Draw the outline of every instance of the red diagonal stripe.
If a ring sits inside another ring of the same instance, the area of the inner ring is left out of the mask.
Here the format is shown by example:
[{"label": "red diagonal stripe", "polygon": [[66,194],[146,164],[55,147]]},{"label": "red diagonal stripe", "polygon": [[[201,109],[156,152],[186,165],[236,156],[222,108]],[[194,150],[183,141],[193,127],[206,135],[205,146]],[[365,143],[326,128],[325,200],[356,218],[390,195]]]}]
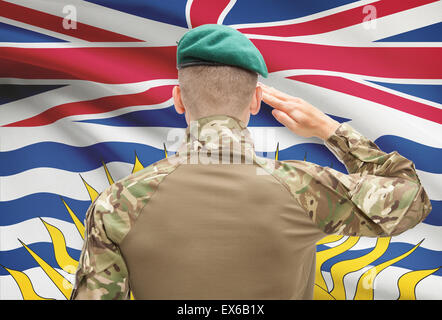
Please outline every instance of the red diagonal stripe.
[{"label": "red diagonal stripe", "polygon": [[387,106],[397,110],[411,114],[415,116],[441,124],[442,122],[442,110],[422,103],[404,98],[357,82],[340,77],[321,75],[302,75],[300,76],[293,76],[288,78],[310,84],[355,96]]},{"label": "red diagonal stripe", "polygon": [[220,15],[231,0],[218,0],[214,1],[200,0],[193,0],[190,10],[190,17],[192,28],[194,28],[200,25],[207,24],[216,24]]},{"label": "red diagonal stripe", "polygon": [[[238,30],[246,34],[255,34],[288,37],[318,34],[332,31],[362,23],[367,15],[363,13],[363,9],[366,5],[365,5],[309,21],[287,25],[260,27],[252,27],[238,28]],[[368,5],[370,5],[376,7],[376,17],[379,18],[434,2],[439,0],[382,0]]]},{"label": "red diagonal stripe", "polygon": [[[162,78],[177,79],[176,60],[176,46],[173,47],[162,47],[62,48],[16,48],[6,47],[0,48],[0,77],[7,77],[31,79],[39,78],[48,79],[77,79],[88,80],[106,83],[119,83],[136,82]],[[292,69],[306,69],[325,70],[379,77],[397,78],[442,79],[442,59],[434,59],[442,54],[442,48],[416,47],[348,47],[332,46],[253,39],[254,43],[263,54],[270,72]]]},{"label": "red diagonal stripe", "polygon": [[172,47],[120,47],[104,48],[100,47],[64,48],[16,48],[6,47],[0,48],[0,77],[7,77],[31,79],[77,79],[108,83],[120,83],[137,82],[160,78],[171,79],[177,79],[176,58],[176,46]]},{"label": "red diagonal stripe", "polygon": [[76,115],[104,113],[130,106],[149,105],[161,103],[168,100],[172,95],[172,85],[164,85],[166,86],[155,87],[140,93],[104,97],[92,100],[67,103],[53,107],[33,117],[5,125],[3,127],[27,127],[47,125],[63,118]]},{"label": "red diagonal stripe", "polygon": [[65,29],[63,26],[63,18],[40,11],[39,11],[0,0],[0,16],[49,30],[83,40],[94,42],[137,42],[144,41],[138,39],[123,35],[85,24],[77,22],[76,29]]},{"label": "red diagonal stripe", "polygon": [[306,69],[325,70],[381,77],[398,78],[442,79],[442,59],[434,58],[442,55],[442,47],[356,47],[330,46],[258,39],[251,39],[264,56],[269,72],[293,69]]}]

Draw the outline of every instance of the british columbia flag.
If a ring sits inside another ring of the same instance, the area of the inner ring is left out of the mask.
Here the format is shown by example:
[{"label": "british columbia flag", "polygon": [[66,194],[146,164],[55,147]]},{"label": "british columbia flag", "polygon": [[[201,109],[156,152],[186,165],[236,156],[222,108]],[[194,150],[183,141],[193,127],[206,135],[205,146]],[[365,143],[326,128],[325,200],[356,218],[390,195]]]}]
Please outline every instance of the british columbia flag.
[{"label": "british columbia flag", "polygon": [[[69,298],[83,242],[85,213],[96,196],[114,182],[175,152],[181,141],[173,137],[185,134],[186,122],[173,108],[172,87],[177,84],[176,43],[187,30],[203,24],[212,23],[228,25],[245,34],[263,54],[269,70],[269,78],[259,80],[294,96],[302,97],[340,122],[347,122],[386,152],[397,151],[414,162],[420,179],[431,199],[433,210],[423,223],[399,236],[380,238],[329,236],[317,243],[317,268],[315,284],[315,299],[442,299],[442,22],[442,0],[305,0],[301,1],[281,0],[89,0],[0,0],[0,299],[64,299]],[[260,113],[251,117],[249,126],[258,156],[305,160],[346,172],[344,165],[317,139],[296,136],[273,119],[270,106],[263,103]]]}]

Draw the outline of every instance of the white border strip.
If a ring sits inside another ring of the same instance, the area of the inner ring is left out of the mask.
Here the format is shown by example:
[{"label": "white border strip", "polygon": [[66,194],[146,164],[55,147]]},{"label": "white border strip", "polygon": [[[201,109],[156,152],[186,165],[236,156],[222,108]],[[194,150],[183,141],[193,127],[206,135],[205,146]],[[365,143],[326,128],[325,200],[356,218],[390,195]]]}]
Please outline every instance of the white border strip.
[{"label": "white border strip", "polygon": [[[62,33],[55,32],[50,30],[38,27],[28,24],[6,18],[0,16],[0,22],[20,28],[32,31],[41,34],[49,36],[58,39],[68,41],[72,41],[80,43],[78,44],[84,43],[88,43],[87,41],[82,39],[69,36]],[[0,44],[4,44],[1,41]]]},{"label": "white border strip", "polygon": [[82,0],[57,1],[37,0],[27,1],[29,0],[4,0],[12,3],[48,13],[56,16],[63,17],[63,8],[67,5],[73,5],[77,10],[77,21],[92,26],[130,37],[146,41],[151,45],[158,46],[175,46],[177,42],[188,29],[181,27],[137,16]]},{"label": "white border strip", "polygon": [[230,0],[230,1],[221,13],[217,21],[217,24],[223,24],[224,20],[233,7],[236,3],[237,0]]}]

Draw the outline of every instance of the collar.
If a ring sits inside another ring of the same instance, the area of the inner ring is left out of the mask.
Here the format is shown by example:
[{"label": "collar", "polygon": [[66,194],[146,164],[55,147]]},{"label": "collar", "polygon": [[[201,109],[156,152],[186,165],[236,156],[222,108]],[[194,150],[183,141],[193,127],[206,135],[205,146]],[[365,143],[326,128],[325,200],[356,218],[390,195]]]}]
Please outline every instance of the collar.
[{"label": "collar", "polygon": [[219,114],[221,115],[212,115],[200,118],[196,120],[191,120],[189,126],[186,128],[184,141],[175,154],[181,158],[186,158],[192,155],[205,156],[207,161],[213,163],[233,163],[230,161],[242,161],[236,163],[246,163],[246,159],[253,161],[255,153],[254,148],[254,144],[246,124],[236,117],[227,115]]}]

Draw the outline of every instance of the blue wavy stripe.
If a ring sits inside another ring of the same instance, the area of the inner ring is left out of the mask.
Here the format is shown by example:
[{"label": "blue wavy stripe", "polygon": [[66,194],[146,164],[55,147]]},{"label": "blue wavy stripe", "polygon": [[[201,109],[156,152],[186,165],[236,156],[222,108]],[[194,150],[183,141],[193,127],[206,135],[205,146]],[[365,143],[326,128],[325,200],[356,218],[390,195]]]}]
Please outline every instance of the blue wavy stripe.
[{"label": "blue wavy stripe", "polygon": [[[30,254],[24,247],[21,247],[16,249],[7,251],[0,251],[0,264],[8,268],[20,271],[39,266]],[[45,243],[41,242],[39,243],[29,244],[25,244],[36,253],[50,265],[55,268],[61,269],[57,262],[55,258],[54,251],[52,243]],[[73,249],[68,247],[67,250],[70,256],[74,259],[78,261],[81,251],[76,249]],[[0,267],[0,275],[10,275],[4,268]]]},{"label": "blue wavy stripe", "polygon": [[25,29],[4,23],[0,23],[0,42],[67,42],[64,40],[60,39],[50,36],[33,31]]},{"label": "blue wavy stripe", "polygon": [[[128,127],[167,127],[186,128],[187,126],[184,115],[180,115],[176,113],[174,106],[165,108],[149,110],[143,110],[126,113],[118,116],[108,118],[94,119],[78,120],[75,122],[80,122],[91,123],[109,126]],[[260,111],[257,115],[251,116],[248,125],[250,127],[280,127],[283,125],[275,119],[271,113],[272,107],[263,102],[262,102]],[[334,115],[328,115],[339,122],[345,122],[351,119],[336,116]]]},{"label": "blue wavy stripe", "polygon": [[374,141],[382,151],[389,153],[396,150],[398,152],[403,156],[414,162],[416,169],[424,171],[438,174],[442,173],[442,161],[438,161],[435,159],[442,159],[442,148],[437,148],[418,143],[414,141],[397,136],[391,135],[382,135]]},{"label": "blue wavy stripe", "polygon": [[117,161],[129,163],[134,163],[136,152],[141,162],[145,166],[160,160],[165,157],[164,150],[155,148],[145,144],[118,142],[105,142],[83,147],[75,147],[64,144],[53,142],[39,142],[41,143],[32,144],[16,150],[3,152],[0,161],[0,176],[12,175],[32,168],[43,167],[57,168],[73,172],[83,172],[95,169],[102,166],[101,159],[106,163],[113,161]]},{"label": "blue wavy stripe", "polygon": [[[9,201],[0,201],[0,226],[6,226],[11,225],[37,217],[48,217],[55,218],[72,223],[73,222],[68,212],[59,195],[50,193],[36,193]],[[83,222],[85,218],[85,214],[91,203],[91,201],[83,201],[74,199],[67,197],[63,197],[63,199],[81,221]]]},{"label": "blue wavy stripe", "polygon": [[[395,266],[413,270],[429,269],[439,267],[442,260],[442,252],[418,247],[412,254],[400,261],[394,264]],[[12,269],[21,271],[39,266],[25,248],[21,247],[16,249],[7,251],[0,251],[0,264]],[[36,243],[27,245],[42,258],[53,267],[59,268],[54,256],[53,245],[50,243]],[[405,243],[392,243],[386,253],[374,262],[373,265],[376,265],[396,257],[411,249],[413,245]],[[329,272],[332,265],[339,261],[357,258],[371,251],[372,248],[361,250],[347,251],[325,262],[321,269]],[[75,249],[67,248],[72,258],[78,260],[81,252]],[[319,245],[316,250],[321,251],[328,248],[326,245]],[[7,271],[0,267],[0,275],[8,275]],[[442,269],[434,273],[442,277]]]},{"label": "blue wavy stripe", "polygon": [[[95,169],[101,166],[101,159],[105,162],[117,161],[133,163],[135,150],[143,164],[149,164],[164,158],[164,150],[155,148],[144,144],[124,142],[105,142],[83,147],[77,147],[55,142],[40,142],[10,151],[1,152],[0,165],[0,176],[10,175],[34,168],[41,167],[57,168],[74,172],[83,172]],[[442,173],[442,162],[434,160],[442,158],[442,149],[428,146],[400,137],[389,135],[380,137],[374,141],[382,150],[388,153],[395,150],[405,157],[414,162],[416,168],[423,171],[434,173]],[[323,144],[310,143],[296,145],[280,151],[279,155],[281,160],[303,160],[307,152],[307,161],[314,162],[323,166],[329,166],[333,164],[334,169],[346,172],[345,168],[341,163]],[[165,139],[166,147],[169,143]]]},{"label": "blue wavy stripe", "polygon": [[405,84],[389,83],[374,81],[369,81],[371,82],[387,88],[407,94],[435,102],[442,103],[442,85],[437,85],[415,84]]},{"label": "blue wavy stripe", "polygon": [[224,20],[224,24],[238,24],[245,23],[268,22],[275,21],[298,18],[354,2],[356,0],[333,0],[335,1],[323,0],[295,1],[263,1],[257,2],[254,0],[238,0],[235,4]]},{"label": "blue wavy stripe", "polygon": [[[106,163],[111,161],[134,162],[134,151],[136,151],[139,158],[143,163],[149,164],[164,158],[164,150],[159,149],[143,144],[123,142],[105,142],[83,147],[77,147],[55,142],[40,142],[10,151],[1,152],[0,165],[0,176],[12,175],[32,168],[43,167],[57,168],[74,172],[83,172],[95,169],[101,166],[101,159]],[[333,161],[337,168],[344,168],[337,159],[323,146],[314,143],[301,146],[294,146],[280,152],[281,159],[297,159],[301,151],[304,158],[304,151],[311,150],[312,157],[309,157],[309,161],[317,160],[319,164],[329,165]]]},{"label": "blue wavy stripe", "polygon": [[[442,265],[442,251],[437,251],[419,247],[415,251],[405,258],[392,265],[394,266],[412,270],[416,270],[431,269],[439,267]],[[369,265],[377,265],[397,257],[413,248],[414,245],[407,243],[391,243],[385,253],[379,258]],[[323,264],[321,270],[326,271],[330,271],[332,266],[336,263],[340,261],[358,258],[368,253],[374,249],[369,247],[368,249],[358,250],[348,250],[330,259]],[[330,248],[324,245],[317,246],[317,251],[321,251]],[[433,274],[435,275],[442,276],[442,268]]]},{"label": "blue wavy stripe", "polygon": [[425,220],[422,222],[424,222],[431,225],[438,226],[442,226],[442,201],[435,200],[431,200],[432,210]]},{"label": "blue wavy stripe", "polygon": [[137,16],[187,28],[187,25],[185,15],[185,8],[187,0],[166,0],[168,1],[160,0],[127,0],[123,1],[119,0],[88,0],[86,1],[117,10]]},{"label": "blue wavy stripe", "polygon": [[442,22],[427,26],[417,29],[406,32],[396,35],[381,39],[380,39],[375,42],[442,42]]}]

